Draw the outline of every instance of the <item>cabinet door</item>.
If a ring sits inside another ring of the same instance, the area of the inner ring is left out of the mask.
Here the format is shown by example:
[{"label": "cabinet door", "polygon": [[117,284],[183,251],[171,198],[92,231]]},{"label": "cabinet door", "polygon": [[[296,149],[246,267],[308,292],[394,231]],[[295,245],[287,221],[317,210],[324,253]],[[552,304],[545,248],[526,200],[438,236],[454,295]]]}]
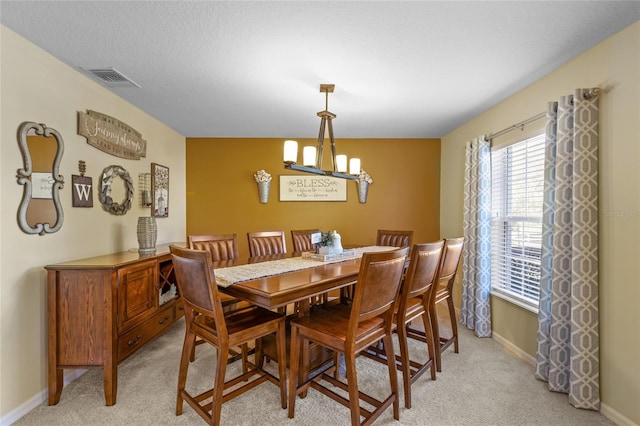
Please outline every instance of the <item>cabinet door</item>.
[{"label": "cabinet door", "polygon": [[158,305],[158,274],[156,261],[151,261],[138,264],[118,270],[118,327],[119,331],[123,331],[142,321],[155,313]]}]

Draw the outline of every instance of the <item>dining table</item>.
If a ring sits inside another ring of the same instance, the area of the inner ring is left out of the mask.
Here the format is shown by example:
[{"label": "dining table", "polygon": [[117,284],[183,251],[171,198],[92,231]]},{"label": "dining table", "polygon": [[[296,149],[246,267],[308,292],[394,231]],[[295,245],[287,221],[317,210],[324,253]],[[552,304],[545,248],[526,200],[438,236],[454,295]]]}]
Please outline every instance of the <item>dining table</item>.
[{"label": "dining table", "polygon": [[365,252],[393,250],[397,247],[376,246],[356,247],[353,257],[331,261],[321,261],[305,258],[298,252],[214,262],[214,274],[220,290],[228,294],[267,309],[276,309],[298,302],[304,314],[311,298],[352,285],[357,280],[362,254]]},{"label": "dining table", "polygon": [[[296,303],[296,309],[288,317],[308,315],[312,307],[310,303],[312,298],[354,285],[357,280],[363,253],[393,250],[397,247],[379,246],[366,246],[353,249],[353,256],[329,261],[322,261],[306,258],[303,253],[297,252],[240,259],[213,262],[214,275],[220,291],[264,308],[274,310]],[[300,372],[325,369],[332,361],[332,352],[314,344],[303,349],[303,367]],[[262,339],[264,355],[275,360],[276,353],[275,340],[268,336]],[[348,292],[340,291],[340,303],[348,302]],[[289,327],[287,327],[287,342],[289,339]],[[288,365],[289,354],[286,350],[287,360]]]}]

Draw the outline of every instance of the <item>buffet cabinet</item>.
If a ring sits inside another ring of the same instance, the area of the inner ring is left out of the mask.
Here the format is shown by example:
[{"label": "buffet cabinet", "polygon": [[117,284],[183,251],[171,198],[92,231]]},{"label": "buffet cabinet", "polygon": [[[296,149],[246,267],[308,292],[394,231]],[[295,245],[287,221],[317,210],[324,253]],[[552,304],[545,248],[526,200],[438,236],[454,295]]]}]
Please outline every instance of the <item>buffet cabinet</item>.
[{"label": "buffet cabinet", "polygon": [[[177,290],[169,248],[169,244],[158,246],[154,255],[139,255],[137,251],[118,253],[45,266],[47,273],[48,301],[48,397],[49,405],[58,404],[62,390],[64,369],[84,369],[90,367],[103,367],[105,401],[108,406],[116,404],[117,384],[117,365],[168,328],[184,314]],[[184,246],[183,242],[175,245]]]}]

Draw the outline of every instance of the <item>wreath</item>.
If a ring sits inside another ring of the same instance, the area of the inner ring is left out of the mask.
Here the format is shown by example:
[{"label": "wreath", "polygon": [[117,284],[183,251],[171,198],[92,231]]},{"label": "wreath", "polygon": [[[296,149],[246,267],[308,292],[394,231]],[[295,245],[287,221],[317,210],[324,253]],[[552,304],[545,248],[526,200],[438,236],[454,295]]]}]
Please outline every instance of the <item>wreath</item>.
[{"label": "wreath", "polygon": [[[112,165],[103,170],[101,181],[101,189],[99,193],[99,198],[104,210],[115,215],[124,215],[131,207],[134,192],[133,181],[127,171],[122,167],[118,165]],[[117,203],[115,203],[111,197],[111,187],[113,178],[117,176],[121,177],[124,181],[126,186],[126,198],[121,205]]]}]

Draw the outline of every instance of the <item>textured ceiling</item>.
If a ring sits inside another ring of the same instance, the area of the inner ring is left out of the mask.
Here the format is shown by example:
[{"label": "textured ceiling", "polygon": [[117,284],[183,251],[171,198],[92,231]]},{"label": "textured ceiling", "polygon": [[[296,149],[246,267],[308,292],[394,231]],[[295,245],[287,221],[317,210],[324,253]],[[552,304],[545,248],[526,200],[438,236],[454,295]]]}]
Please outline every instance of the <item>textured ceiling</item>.
[{"label": "textured ceiling", "polygon": [[316,137],[319,123],[316,113],[324,109],[325,100],[318,87],[323,82],[337,85],[329,99],[329,110],[337,115],[334,125],[336,137],[386,138],[441,137],[478,114],[545,75],[640,18],[640,1],[513,1],[503,2],[467,1],[378,1],[374,2],[246,1],[225,2],[211,1],[0,1],[1,23],[81,72],[94,68],[115,67],[142,87],[109,89],[187,137]]}]

